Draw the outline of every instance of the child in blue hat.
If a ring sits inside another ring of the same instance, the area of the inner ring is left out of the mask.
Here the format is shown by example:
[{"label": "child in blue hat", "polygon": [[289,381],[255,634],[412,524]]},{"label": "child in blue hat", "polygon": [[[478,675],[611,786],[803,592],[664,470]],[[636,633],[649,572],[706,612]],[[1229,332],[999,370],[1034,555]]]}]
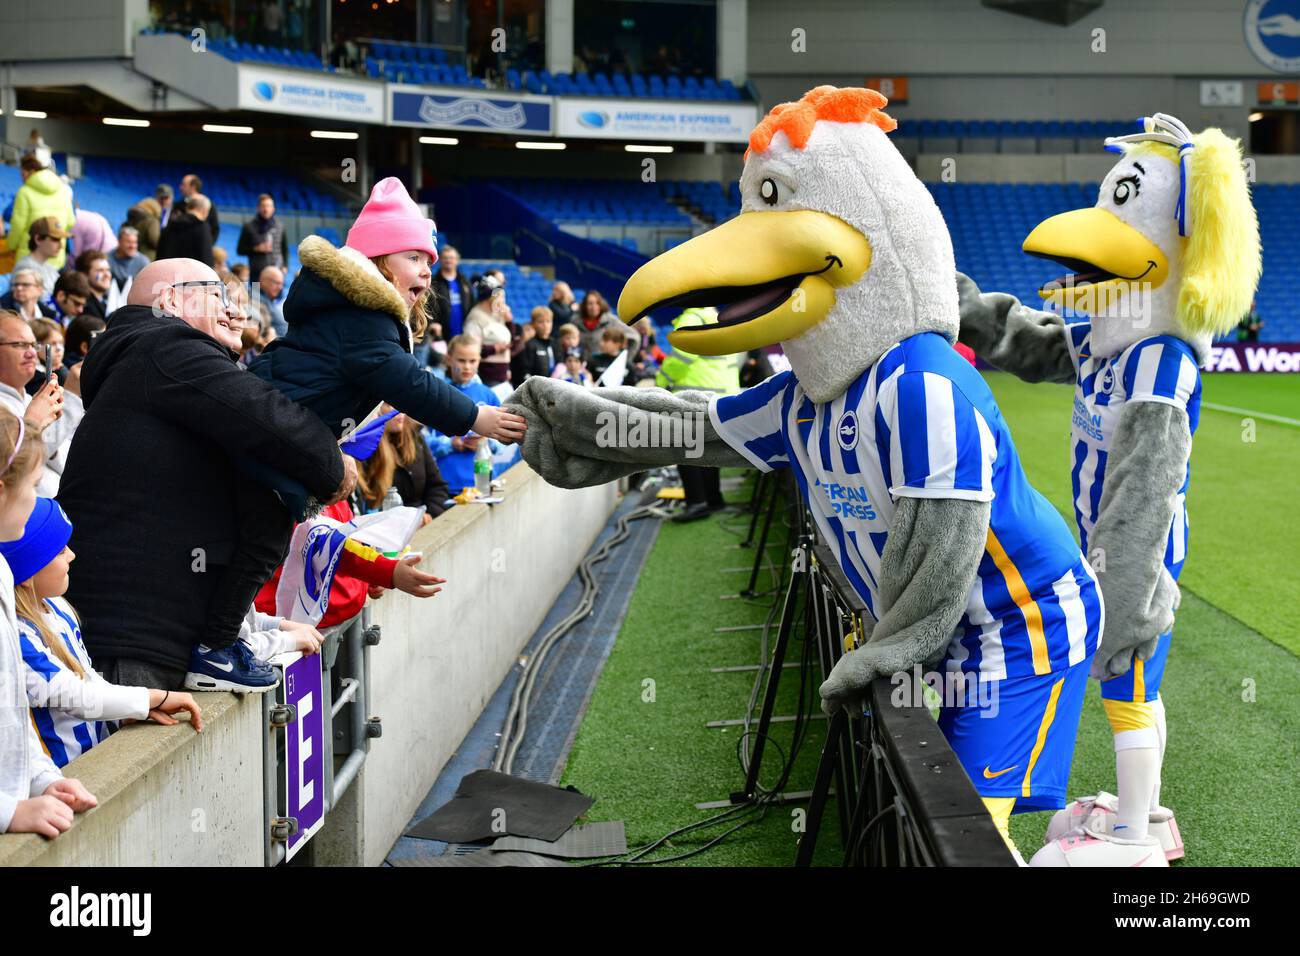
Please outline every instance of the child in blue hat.
[{"label": "child in blue hat", "polygon": [[18,629],[27,696],[33,719],[51,759],[61,768],[105,739],[110,732],[107,721],[151,719],[167,726],[178,722],[171,714],[187,710],[196,731],[202,731],[201,710],[190,693],[114,685],[95,672],[82,639],[77,614],[62,596],[68,587],[69,566],[76,556],[67,546],[73,527],[60,505],[50,498],[38,498],[20,539],[0,543],[0,552],[13,574]]},{"label": "child in blue hat", "polygon": [[[0,554],[0,690],[0,755],[0,833],[37,833],[52,840],[73,826],[74,814],[96,807],[97,799],[77,779],[66,778],[44,750],[34,728],[25,698],[15,692],[23,676],[14,603],[14,581],[8,563]],[[0,413],[0,542],[19,538],[36,502],[35,489],[46,453],[38,430],[26,426],[24,420]]]}]

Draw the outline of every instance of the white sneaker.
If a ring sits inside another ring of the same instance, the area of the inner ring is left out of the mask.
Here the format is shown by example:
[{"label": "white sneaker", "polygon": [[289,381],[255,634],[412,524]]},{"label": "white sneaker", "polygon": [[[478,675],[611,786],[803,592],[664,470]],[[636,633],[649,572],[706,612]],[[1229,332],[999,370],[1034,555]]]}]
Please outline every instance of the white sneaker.
[{"label": "white sneaker", "polygon": [[[1095,816],[1099,822],[1096,828],[1099,832],[1112,833],[1116,818],[1118,798],[1114,795],[1103,791],[1093,796],[1081,797],[1053,816],[1046,833],[1045,843],[1051,843],[1064,837]],[[1185,857],[1185,848],[1172,811],[1163,806],[1149,814],[1149,835],[1154,837],[1161,843],[1167,862]]]},{"label": "white sneaker", "polygon": [[[1094,814],[1107,815],[1113,820],[1116,812],[1117,804],[1117,796],[1102,791],[1095,795],[1083,796],[1070,803],[1067,807],[1055,813],[1047,829],[1045,837],[1045,845],[1063,838],[1073,831],[1083,826],[1087,819]],[[1104,828],[1109,831],[1111,826]]]},{"label": "white sneaker", "polygon": [[1140,840],[1125,839],[1100,830],[1099,817],[1094,816],[1083,826],[1048,844],[1038,851],[1030,861],[1030,867],[1168,867],[1168,862],[1158,839],[1153,836]]}]

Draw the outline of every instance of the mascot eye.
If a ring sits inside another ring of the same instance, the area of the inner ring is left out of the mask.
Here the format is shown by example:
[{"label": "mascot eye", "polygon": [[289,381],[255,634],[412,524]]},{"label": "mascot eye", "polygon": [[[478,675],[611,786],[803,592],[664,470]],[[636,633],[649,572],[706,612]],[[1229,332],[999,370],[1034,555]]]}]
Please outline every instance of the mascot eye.
[{"label": "mascot eye", "polygon": [[774,179],[767,178],[762,181],[759,191],[762,198],[769,205],[775,205],[778,201],[778,190]]},{"label": "mascot eye", "polygon": [[1133,176],[1129,176],[1118,181],[1114,189],[1113,198],[1116,205],[1123,205],[1131,196],[1135,196],[1139,194],[1140,190],[1137,177]]}]

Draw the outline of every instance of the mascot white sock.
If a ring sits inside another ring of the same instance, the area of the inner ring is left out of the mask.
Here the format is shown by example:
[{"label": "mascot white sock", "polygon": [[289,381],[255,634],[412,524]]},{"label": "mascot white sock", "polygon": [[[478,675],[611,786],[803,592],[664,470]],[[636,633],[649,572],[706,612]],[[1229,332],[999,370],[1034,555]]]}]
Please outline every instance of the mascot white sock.
[{"label": "mascot white sock", "polygon": [[1159,740],[1159,757],[1157,771],[1157,775],[1150,802],[1150,810],[1155,812],[1160,806],[1161,786],[1160,771],[1162,767],[1167,744],[1167,734],[1165,709],[1162,697],[1158,697],[1151,704],[1156,722],[1156,729]]},{"label": "mascot white sock", "polygon": [[1144,840],[1148,834],[1149,812],[1159,780],[1160,758],[1159,740],[1153,727],[1139,731],[1123,731],[1115,735],[1118,801],[1114,833],[1127,839]]}]

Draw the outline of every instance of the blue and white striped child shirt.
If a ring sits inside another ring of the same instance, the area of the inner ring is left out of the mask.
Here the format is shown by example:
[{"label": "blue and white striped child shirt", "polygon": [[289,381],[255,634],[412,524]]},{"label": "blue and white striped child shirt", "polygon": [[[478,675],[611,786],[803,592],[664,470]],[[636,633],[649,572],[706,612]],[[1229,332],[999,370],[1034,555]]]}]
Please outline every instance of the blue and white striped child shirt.
[{"label": "blue and white striped child shirt", "polygon": [[46,598],[46,621],[70,656],[80,665],[85,674],[84,678],[68,667],[44,642],[36,626],[26,618],[18,617],[19,640],[24,666],[27,694],[32,716],[44,747],[55,764],[60,767],[93,748],[111,733],[107,722],[129,718],[142,719],[148,716],[149,689],[110,684],[92,669],[90,656],[82,641],[78,620],[70,605],[61,597]]}]

